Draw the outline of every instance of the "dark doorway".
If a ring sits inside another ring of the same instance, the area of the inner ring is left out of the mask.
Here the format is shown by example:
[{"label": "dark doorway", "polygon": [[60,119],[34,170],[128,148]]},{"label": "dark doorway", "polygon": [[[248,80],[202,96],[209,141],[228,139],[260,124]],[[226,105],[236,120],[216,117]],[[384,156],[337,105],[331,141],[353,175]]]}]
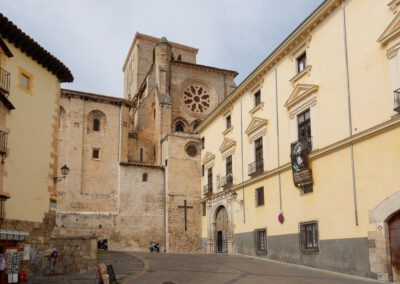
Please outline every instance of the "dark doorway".
[{"label": "dark doorway", "polygon": [[400,211],[390,218],[388,223],[389,229],[389,238],[390,246],[391,260],[393,275],[393,280],[398,281],[400,278]]},{"label": "dark doorway", "polygon": [[218,210],[216,216],[216,233],[215,237],[216,247],[216,252],[219,253],[227,253],[228,251],[227,243],[227,239],[229,227],[228,216],[225,207],[221,206]]}]

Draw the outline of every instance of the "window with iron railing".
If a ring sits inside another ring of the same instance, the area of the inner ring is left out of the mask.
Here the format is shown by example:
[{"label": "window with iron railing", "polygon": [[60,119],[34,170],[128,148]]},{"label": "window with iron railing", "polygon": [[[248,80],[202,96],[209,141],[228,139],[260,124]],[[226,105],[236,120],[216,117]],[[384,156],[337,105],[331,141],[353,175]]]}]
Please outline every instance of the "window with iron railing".
[{"label": "window with iron railing", "polygon": [[1,68],[0,69],[0,91],[6,95],[8,98],[10,87],[10,73]]},{"label": "window with iron railing", "polygon": [[253,163],[249,164],[248,173],[250,175],[264,171],[263,152],[263,145],[262,136],[254,141],[255,160]]}]

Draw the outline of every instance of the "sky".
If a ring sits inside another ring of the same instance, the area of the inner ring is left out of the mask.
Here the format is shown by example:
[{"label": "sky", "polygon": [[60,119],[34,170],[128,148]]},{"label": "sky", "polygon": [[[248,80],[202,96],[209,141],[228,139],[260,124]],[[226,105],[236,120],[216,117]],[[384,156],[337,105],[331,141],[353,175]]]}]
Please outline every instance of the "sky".
[{"label": "sky", "polygon": [[165,36],[168,40],[198,48],[197,63],[240,72],[235,81],[237,85],[253,71],[311,12],[321,4],[323,0],[170,0],[15,0],[0,0],[0,12],[66,65],[72,72],[75,78],[73,83],[63,83],[61,87],[75,90],[119,97],[123,97],[123,76],[122,67],[135,33],[139,32],[157,37]]}]

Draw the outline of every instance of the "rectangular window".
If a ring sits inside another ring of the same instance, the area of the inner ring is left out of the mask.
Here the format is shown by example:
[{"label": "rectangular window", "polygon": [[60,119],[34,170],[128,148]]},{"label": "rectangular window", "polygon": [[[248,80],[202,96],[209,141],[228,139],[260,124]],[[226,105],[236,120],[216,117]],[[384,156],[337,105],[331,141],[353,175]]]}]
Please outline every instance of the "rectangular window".
[{"label": "rectangular window", "polygon": [[143,148],[140,148],[140,161],[143,161]]},{"label": "rectangular window", "polygon": [[100,157],[100,149],[92,149],[92,158],[95,159],[99,159]]},{"label": "rectangular window", "polygon": [[205,173],[205,167],[206,166],[202,165],[202,177],[204,177]]},{"label": "rectangular window", "polygon": [[302,253],[313,252],[319,252],[318,235],[318,223],[315,221],[310,222],[300,223],[299,227],[300,231],[300,241],[301,251]]},{"label": "rectangular window", "polygon": [[254,95],[254,105],[255,107],[261,104],[261,92],[259,89]]},{"label": "rectangular window", "polygon": [[297,66],[297,72],[300,73],[306,68],[307,64],[307,56],[305,51],[304,53],[303,53],[299,56],[296,58]]},{"label": "rectangular window", "polygon": [[264,170],[263,159],[263,144],[262,137],[261,137],[254,141],[255,145],[255,172],[260,172]]},{"label": "rectangular window", "polygon": [[255,233],[257,253],[266,253],[267,251],[267,239],[266,230],[264,229],[259,229],[255,231]]},{"label": "rectangular window", "polygon": [[262,187],[256,189],[256,206],[260,206],[264,205],[264,188]]},{"label": "rectangular window", "polygon": [[211,190],[212,192],[213,180],[213,173],[212,168],[209,168],[208,171],[207,179],[210,192]]},{"label": "rectangular window", "polygon": [[297,116],[298,128],[298,139],[301,140],[305,139],[307,140],[309,144],[309,146],[310,150],[312,146],[311,143],[311,124],[310,109],[307,110]]},{"label": "rectangular window", "polygon": [[226,175],[232,174],[232,157],[231,155],[227,157],[226,160]]},{"label": "rectangular window", "polygon": [[204,203],[206,202],[202,203],[202,216],[206,216],[206,203]]},{"label": "rectangular window", "polygon": [[201,140],[201,149],[205,149],[205,137],[202,137]]},{"label": "rectangular window", "polygon": [[20,79],[20,83],[22,87],[28,90],[30,89],[30,77],[27,75],[23,73],[22,72]]},{"label": "rectangular window", "polygon": [[231,126],[231,115],[228,115],[226,118],[226,129],[227,129],[231,128],[232,124]]}]

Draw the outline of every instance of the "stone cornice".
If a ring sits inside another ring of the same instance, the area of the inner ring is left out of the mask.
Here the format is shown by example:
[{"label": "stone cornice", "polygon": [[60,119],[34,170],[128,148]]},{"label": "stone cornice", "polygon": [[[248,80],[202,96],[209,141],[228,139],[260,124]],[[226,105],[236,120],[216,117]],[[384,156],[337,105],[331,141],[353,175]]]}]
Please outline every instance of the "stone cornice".
[{"label": "stone cornice", "polygon": [[89,93],[78,91],[66,89],[61,89],[61,97],[68,98],[73,98],[87,100],[103,103],[107,103],[121,105],[132,106],[132,102],[128,100],[121,98],[114,97],[101,95],[92,93]]},{"label": "stone cornice", "polygon": [[287,37],[257,68],[246,78],[243,81],[236,90],[231,93],[202,123],[197,129],[197,132],[201,132],[217,117],[235,102],[244,94],[262,81],[267,72],[274,68],[280,60],[289,54],[309,37],[312,31],[332,13],[342,2],[342,0],[326,0]]},{"label": "stone cornice", "polygon": [[203,70],[208,71],[225,74],[229,74],[234,76],[235,78],[238,74],[238,72],[231,70],[223,69],[215,67],[197,64],[190,63],[181,61],[171,61],[171,64],[177,66],[179,66],[192,69],[195,70]]}]

